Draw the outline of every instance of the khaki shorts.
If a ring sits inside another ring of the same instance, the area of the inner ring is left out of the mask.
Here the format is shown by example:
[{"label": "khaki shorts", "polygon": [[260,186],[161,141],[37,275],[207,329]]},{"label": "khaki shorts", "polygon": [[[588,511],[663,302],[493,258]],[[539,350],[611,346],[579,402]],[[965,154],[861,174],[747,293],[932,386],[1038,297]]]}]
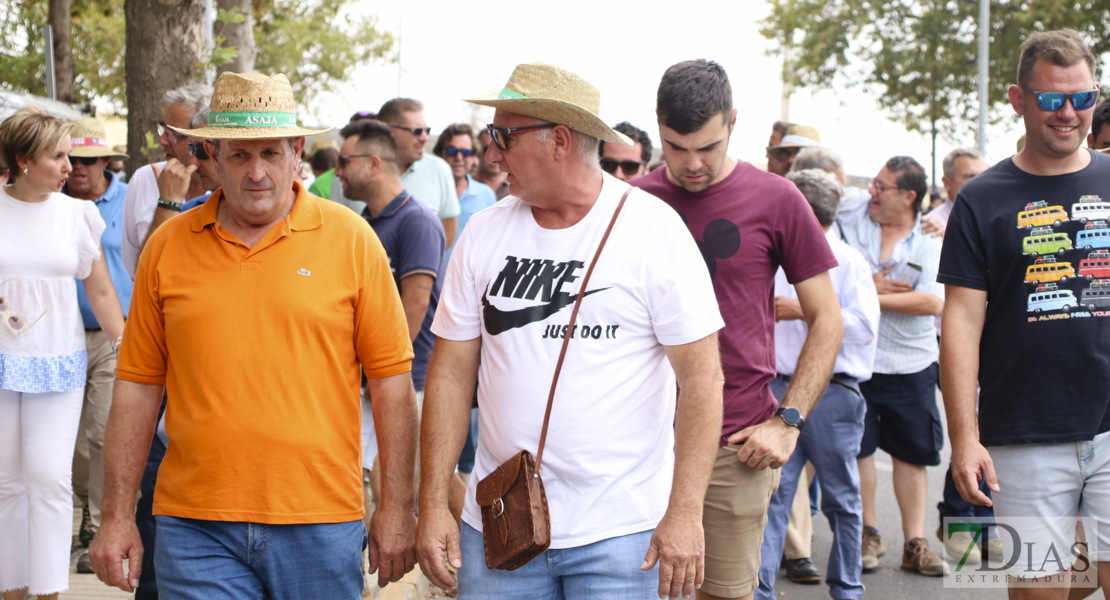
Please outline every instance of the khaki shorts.
[{"label": "khaki shorts", "polygon": [[701,588],[703,592],[720,597],[741,597],[753,592],[758,584],[758,572],[763,531],[767,521],[767,511],[771,497],[779,485],[780,468],[755,470],[740,462],[736,456],[741,446],[727,445],[718,449],[704,505],[703,523],[706,549],[705,580]]}]

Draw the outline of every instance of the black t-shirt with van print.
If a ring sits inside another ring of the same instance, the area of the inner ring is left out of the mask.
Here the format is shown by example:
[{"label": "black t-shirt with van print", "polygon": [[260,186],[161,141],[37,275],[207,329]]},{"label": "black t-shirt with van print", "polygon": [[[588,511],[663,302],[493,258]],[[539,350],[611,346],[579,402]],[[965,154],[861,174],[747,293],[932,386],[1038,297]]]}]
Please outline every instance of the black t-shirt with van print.
[{"label": "black t-shirt with van print", "polygon": [[1092,163],[1078,172],[1055,176],[1034,176],[1019,169],[1009,158],[969,181],[959,193],[947,227],[937,280],[942,283],[987,291],[988,304],[980,349],[980,439],[987,446],[1081,441],[1110,430],[1110,156],[1092,152]]}]

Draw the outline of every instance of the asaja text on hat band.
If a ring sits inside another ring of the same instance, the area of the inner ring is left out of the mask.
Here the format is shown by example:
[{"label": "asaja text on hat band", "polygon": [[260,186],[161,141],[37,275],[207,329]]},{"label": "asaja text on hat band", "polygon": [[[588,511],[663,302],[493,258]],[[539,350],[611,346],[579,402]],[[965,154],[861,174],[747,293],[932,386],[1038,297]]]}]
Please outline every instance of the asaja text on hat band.
[{"label": "asaja text on hat band", "polygon": [[283,112],[211,112],[210,125],[214,127],[268,127],[291,128],[297,127],[295,113]]}]

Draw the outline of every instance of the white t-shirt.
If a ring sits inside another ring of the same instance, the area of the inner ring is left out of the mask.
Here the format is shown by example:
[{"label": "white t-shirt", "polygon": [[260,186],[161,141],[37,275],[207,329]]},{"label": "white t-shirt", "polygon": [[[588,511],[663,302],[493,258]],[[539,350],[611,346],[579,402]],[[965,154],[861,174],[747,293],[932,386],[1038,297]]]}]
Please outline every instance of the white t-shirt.
[{"label": "white t-shirt", "polygon": [[0,293],[9,309],[3,318],[22,317],[24,325],[20,335],[16,335],[0,324],[0,388],[31,393],[67,391],[84,387],[87,368],[87,357],[83,323],[77,302],[76,279],[86,279],[100,255],[100,239],[106,226],[94,202],[80,200],[55,192],[46,201],[30,203],[17,200],[0,187]]},{"label": "white t-shirt", "polygon": [[[133,281],[142,246],[151,226],[160,193],[158,189],[156,177],[152,165],[146,165],[136,170],[129,180],[125,198],[123,237],[121,247],[121,252],[124,263]],[[165,168],[165,162],[156,163],[160,169]]]},{"label": "white t-shirt", "polygon": [[[724,327],[704,260],[677,213],[653,195],[633,189],[596,266],[580,310],[557,388],[541,470],[552,523],[552,548],[568,548],[655,528],[666,509],[673,476],[675,377],[662,346],[692,343]],[[512,195],[471,218],[452,255],[432,329],[436,335],[453,340],[482,339],[479,373],[480,434],[475,466],[467,493],[462,519],[481,531],[481,514],[475,500],[475,484],[522,448],[536,453],[551,379],[579,286],[626,185],[606,174],[600,197],[585,218],[569,228],[548,231],[535,223],[530,207]]]}]

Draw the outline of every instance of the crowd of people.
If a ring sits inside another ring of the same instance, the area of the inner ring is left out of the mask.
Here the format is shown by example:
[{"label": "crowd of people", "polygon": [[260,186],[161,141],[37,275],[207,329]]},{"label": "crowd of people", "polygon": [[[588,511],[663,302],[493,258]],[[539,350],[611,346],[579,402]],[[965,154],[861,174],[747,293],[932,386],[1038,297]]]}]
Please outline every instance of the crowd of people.
[{"label": "crowd of people", "polygon": [[[865,574],[883,566],[875,452],[889,453],[902,532],[900,569],[926,576],[949,576],[948,561],[998,562],[1014,575],[1028,574],[1021,553],[1057,549],[1052,574],[1068,572],[1078,558],[1098,566],[1095,584],[1110,590],[1110,529],[1110,429],[1105,318],[1110,312],[1110,157],[1110,102],[1100,103],[1093,55],[1076,31],[1034,33],[1025,41],[1010,101],[1027,132],[1020,152],[991,166],[976,149],[956,149],[943,160],[944,201],[932,209],[924,167],[910,156],[893,155],[864,189],[849,186],[844,160],[810,125],[774,122],[763,166],[732,158],[727,150],[738,116],[725,69],[711,60],[687,60],[665,70],[657,88],[658,165],[649,133],[626,121],[611,127],[598,117],[600,90],[574,73],[547,63],[518,64],[502,90],[467,100],[496,110],[488,127],[449,124],[433,144],[421,101],[395,97],[375,111],[358,111],[338,132],[301,127],[293,91],[284,75],[222,73],[213,87],[190,82],[164,94],[158,141],[166,158],[124,177],[99,120],[65,122],[37,108],[20,109],[0,126],[0,401],[0,585],[4,600],[56,597],[68,587],[74,496],[82,507],[77,568],[141,598],[358,598],[364,589],[363,554],[383,587],[419,565],[432,582],[465,598],[773,598],[780,567],[796,583],[826,582],[832,599],[863,598]],[[523,450],[536,453],[542,510],[506,506],[514,480],[504,464]],[[942,388],[952,449],[934,543],[926,529],[929,466],[940,466],[944,438],[937,389]],[[525,521],[547,533],[540,555],[508,570],[491,563],[490,543],[509,544]],[[812,519],[819,508],[834,535],[824,576],[811,557]],[[1069,598],[1069,584],[1048,578],[1040,585],[1010,587],[1011,598]],[[1085,552],[1076,552],[1076,514],[1085,520]]]}]

